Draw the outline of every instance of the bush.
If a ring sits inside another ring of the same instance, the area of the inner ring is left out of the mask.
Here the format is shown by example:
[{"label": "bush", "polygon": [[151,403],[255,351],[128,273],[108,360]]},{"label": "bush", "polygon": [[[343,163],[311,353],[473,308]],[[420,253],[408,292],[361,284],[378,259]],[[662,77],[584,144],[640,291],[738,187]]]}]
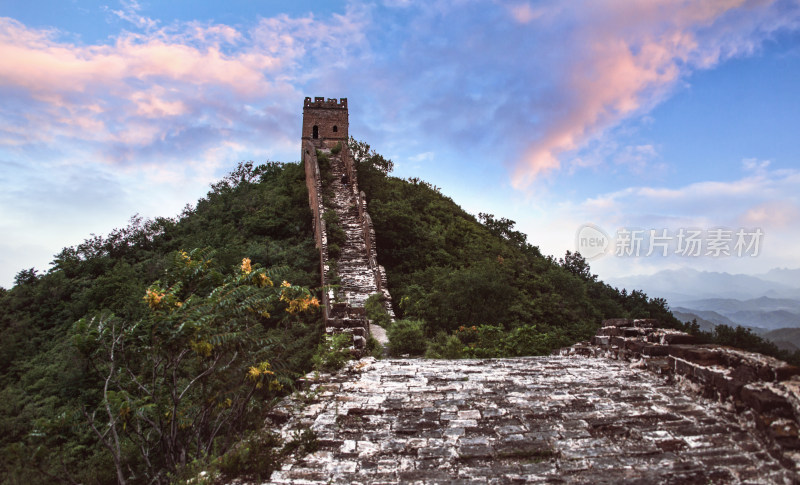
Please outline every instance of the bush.
[{"label": "bush", "polygon": [[342,144],[340,140],[331,150],[331,153],[335,155],[339,154],[340,153],[342,149]]},{"label": "bush", "polygon": [[539,332],[534,325],[523,325],[512,330],[506,337],[505,351],[505,355],[510,356],[546,355],[550,353],[553,348],[552,345],[557,344],[554,340],[551,335]]},{"label": "bush", "polygon": [[253,433],[241,442],[235,449],[219,458],[218,464],[220,472],[227,478],[242,478],[258,480],[268,479],[274,470],[279,467],[281,459],[281,440],[279,436],[271,432],[259,431]]},{"label": "bush", "polygon": [[324,212],[322,217],[325,222],[329,248],[332,245],[337,245],[341,247],[346,241],[346,234],[340,225],[338,214],[332,209],[326,209]]},{"label": "bush", "polygon": [[387,335],[389,339],[389,353],[394,356],[407,354],[414,355],[421,355],[427,350],[427,343],[424,335],[423,322],[416,320],[398,320],[391,325],[387,331]]},{"label": "bush", "polygon": [[341,249],[339,245],[334,243],[332,243],[328,245],[328,257],[334,260],[337,260],[341,255]]},{"label": "bush", "polygon": [[382,358],[384,349],[382,344],[373,336],[369,336],[367,340],[366,349],[369,355],[378,359]]},{"label": "bush", "polygon": [[341,334],[331,335],[326,334],[318,346],[315,354],[312,358],[312,362],[315,369],[321,372],[335,372],[343,368],[345,364],[351,357],[350,348],[352,344],[352,336],[346,332]]},{"label": "bush", "polygon": [[386,298],[382,293],[376,293],[369,296],[365,303],[365,307],[367,318],[377,325],[386,328],[391,324],[391,319],[384,305]]},{"label": "bush", "polygon": [[443,359],[459,359],[464,358],[464,345],[456,335],[448,335],[444,332],[439,332],[432,341],[431,341],[425,354],[426,358]]},{"label": "bush", "polygon": [[542,332],[532,325],[523,325],[507,331],[502,326],[482,325],[467,327],[461,326],[456,332],[448,337],[444,332],[439,332],[431,344],[426,355],[431,358],[494,358],[539,355],[546,355],[557,348],[569,345],[569,340],[555,334]]}]

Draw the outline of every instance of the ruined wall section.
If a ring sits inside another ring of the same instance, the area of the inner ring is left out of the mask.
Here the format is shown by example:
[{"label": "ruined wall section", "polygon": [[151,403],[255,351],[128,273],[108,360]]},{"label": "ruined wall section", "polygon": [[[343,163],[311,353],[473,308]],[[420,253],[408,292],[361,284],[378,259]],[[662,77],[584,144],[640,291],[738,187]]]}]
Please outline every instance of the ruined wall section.
[{"label": "ruined wall section", "polygon": [[[320,252],[320,263],[321,285],[324,289],[329,285],[327,278],[328,263],[327,234],[323,217],[324,211],[322,196],[322,188],[321,175],[314,145],[305,139],[302,143],[302,159],[304,164],[309,200],[309,205],[312,211],[312,224],[314,232],[315,244]],[[324,318],[328,319],[330,306],[328,292],[322,291],[322,303]]]},{"label": "ruined wall section", "polygon": [[[385,296],[385,308],[394,319],[384,268],[378,264],[374,229],[366,207],[366,202],[363,192],[359,191],[354,161],[348,147],[349,125],[346,97],[339,100],[307,97],[304,102],[302,137],[302,159],[304,163],[310,205],[313,213],[314,237],[320,252],[321,283],[324,289],[323,300],[327,333],[352,333],[356,351],[364,348],[369,331],[369,324],[365,316],[364,303],[369,294],[380,293]],[[346,235],[345,245],[337,250],[341,254],[334,261],[329,244],[330,240],[325,220],[325,211],[334,211],[340,227]],[[330,172],[327,176],[320,171],[319,156],[327,157]]]},{"label": "ruined wall section", "polygon": [[675,382],[691,392],[719,402],[735,413],[769,445],[771,454],[785,465],[800,473],[800,368],[768,356],[717,345],[698,344],[696,337],[676,330],[659,328],[656,319],[610,319],[603,322],[603,326],[591,342],[583,342],[559,351],[560,355],[572,355],[607,358],[632,362],[634,366],[644,368]]}]

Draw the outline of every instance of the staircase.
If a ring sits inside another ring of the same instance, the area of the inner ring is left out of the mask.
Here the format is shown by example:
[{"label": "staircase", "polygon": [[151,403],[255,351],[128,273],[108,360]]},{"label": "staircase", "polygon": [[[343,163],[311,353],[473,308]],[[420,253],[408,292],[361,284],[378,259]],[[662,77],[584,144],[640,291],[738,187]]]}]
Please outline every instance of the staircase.
[{"label": "staircase", "polygon": [[338,217],[340,226],[346,234],[346,242],[341,248],[341,254],[338,260],[338,275],[341,281],[338,295],[338,299],[352,307],[363,308],[367,298],[372,294],[379,292],[375,279],[375,274],[369,263],[368,249],[364,235],[363,225],[359,218],[359,197],[355,181],[350,181],[346,184],[342,183],[342,177],[346,175],[346,170],[340,155],[330,155],[331,168],[334,178],[332,185],[334,196],[330,204],[334,209]]},{"label": "staircase", "polygon": [[[375,247],[375,236],[370,217],[367,212],[364,194],[359,191],[354,169],[348,170],[349,152],[345,145],[337,154],[329,148],[323,147],[307,150],[306,163],[311,167],[307,171],[314,179],[309,185],[309,190],[315,190],[311,198],[312,209],[316,207],[319,215],[314,217],[320,233],[318,240],[321,255],[322,285],[327,289],[323,299],[326,310],[326,334],[347,333],[353,335],[353,352],[358,355],[363,354],[370,331],[365,309],[366,300],[373,294],[379,293],[385,296],[384,306],[390,316],[394,318],[384,269],[378,265]],[[344,233],[344,242],[340,245],[338,257],[330,251],[332,227],[323,222],[327,211],[333,211],[337,214],[338,225]],[[329,159],[330,173],[328,190],[323,190],[324,182],[319,170],[317,151]],[[383,344],[385,338],[378,337]]]}]

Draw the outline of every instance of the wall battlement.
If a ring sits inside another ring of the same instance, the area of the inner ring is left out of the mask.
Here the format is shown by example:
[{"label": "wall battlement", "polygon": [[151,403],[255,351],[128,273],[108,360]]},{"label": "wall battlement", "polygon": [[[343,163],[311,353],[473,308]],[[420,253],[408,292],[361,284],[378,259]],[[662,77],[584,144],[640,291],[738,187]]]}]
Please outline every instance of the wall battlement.
[{"label": "wall battlement", "polygon": [[311,97],[305,97],[304,102],[304,108],[314,108],[337,109],[342,109],[347,110],[347,98],[341,98],[338,100],[335,98],[329,98],[319,97],[315,97],[313,101]]}]

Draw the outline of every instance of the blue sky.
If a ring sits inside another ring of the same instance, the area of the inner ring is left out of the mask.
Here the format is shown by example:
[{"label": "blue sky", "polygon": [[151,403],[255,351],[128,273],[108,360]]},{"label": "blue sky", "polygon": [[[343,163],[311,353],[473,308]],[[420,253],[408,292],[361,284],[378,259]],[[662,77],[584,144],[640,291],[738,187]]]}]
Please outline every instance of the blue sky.
[{"label": "blue sky", "polygon": [[[173,216],[205,194],[209,184],[244,160],[297,161],[304,96],[348,97],[351,134],[396,161],[396,176],[424,178],[473,214],[487,212],[513,220],[543,252],[557,256],[576,248],[576,232],[588,222],[607,235],[608,253],[590,261],[602,278],[680,267],[757,274],[774,267],[799,267],[800,209],[800,3],[782,0],[523,1],[465,0],[326,2],[240,0],[224,2],[48,1],[0,2],[0,253],[0,286],[9,287],[16,272],[33,266],[44,272],[59,249],[125,225],[131,216]],[[630,256],[618,257],[620,230],[665,231],[672,239],[684,228],[700,229],[707,245],[710,230],[760,232],[758,254],[686,257],[670,247],[669,256],[651,255]]]}]

